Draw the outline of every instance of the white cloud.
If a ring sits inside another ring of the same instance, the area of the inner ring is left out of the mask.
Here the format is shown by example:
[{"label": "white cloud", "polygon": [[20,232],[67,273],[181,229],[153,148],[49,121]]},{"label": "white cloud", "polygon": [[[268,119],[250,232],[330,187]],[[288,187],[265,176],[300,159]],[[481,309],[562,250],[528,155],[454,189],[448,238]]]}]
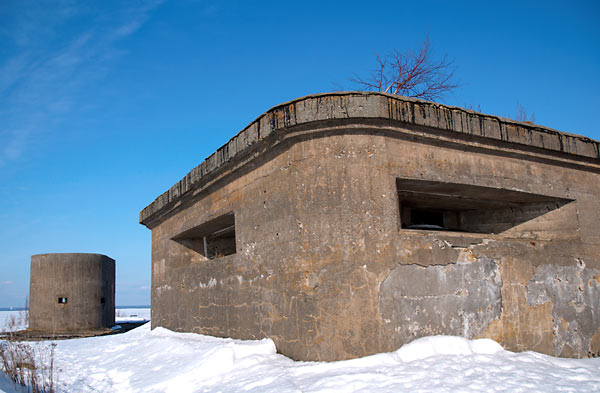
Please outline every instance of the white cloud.
[{"label": "white cloud", "polygon": [[[66,115],[84,105],[81,101],[88,87],[105,76],[118,56],[125,53],[116,46],[118,41],[134,33],[148,21],[151,13],[162,1],[144,2],[118,9],[104,10],[89,10],[72,1],[62,1],[57,5],[39,4],[32,6],[15,6],[11,12],[15,14],[8,35],[12,40],[12,49],[4,62],[0,62],[0,102],[4,102],[0,109],[0,167],[23,157],[33,141],[39,140],[41,136],[50,136]],[[72,31],[73,25],[80,26],[79,30]]]},{"label": "white cloud", "polygon": [[28,136],[29,132],[27,128],[24,128],[17,131],[13,131],[13,132],[9,134],[8,142],[1,151],[0,162],[14,160],[20,157],[28,143]]}]

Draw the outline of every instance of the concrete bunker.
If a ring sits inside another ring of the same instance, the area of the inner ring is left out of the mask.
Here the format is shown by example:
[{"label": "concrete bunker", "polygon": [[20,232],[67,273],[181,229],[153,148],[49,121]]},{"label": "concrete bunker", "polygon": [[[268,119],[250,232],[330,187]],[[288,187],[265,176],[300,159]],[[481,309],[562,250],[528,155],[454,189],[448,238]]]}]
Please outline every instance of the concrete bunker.
[{"label": "concrete bunker", "polygon": [[600,166],[599,143],[588,138],[445,105],[379,93],[345,92],[309,96],[276,106],[258,118],[141,212],[139,221],[152,230],[152,326],[246,339],[272,338],[282,354],[301,360],[338,360],[393,350],[419,336],[441,334],[494,338],[509,350],[534,350],[558,356],[582,357],[600,353]]},{"label": "concrete bunker", "polygon": [[31,259],[29,330],[59,333],[88,330],[98,330],[112,327],[115,322],[115,261],[105,255],[84,253],[54,253],[33,255]]}]

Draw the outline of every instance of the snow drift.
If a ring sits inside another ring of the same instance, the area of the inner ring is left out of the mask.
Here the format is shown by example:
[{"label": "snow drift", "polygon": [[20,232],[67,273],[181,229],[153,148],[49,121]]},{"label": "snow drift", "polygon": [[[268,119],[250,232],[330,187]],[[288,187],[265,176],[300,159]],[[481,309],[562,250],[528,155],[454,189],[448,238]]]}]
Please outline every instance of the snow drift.
[{"label": "snow drift", "polygon": [[[211,337],[190,333],[177,333],[161,328],[151,329],[148,324],[127,333],[118,335],[60,341],[55,349],[58,392],[211,392],[395,392],[399,391],[424,392],[535,391],[540,392],[563,391],[600,391],[600,359],[559,359],[533,352],[515,353],[504,350],[491,339],[469,340],[459,337],[437,336],[418,339],[393,352],[379,354],[352,360],[333,362],[296,362],[277,353],[273,341],[269,339],[250,341]],[[6,384],[0,384],[0,390],[6,389]]]}]

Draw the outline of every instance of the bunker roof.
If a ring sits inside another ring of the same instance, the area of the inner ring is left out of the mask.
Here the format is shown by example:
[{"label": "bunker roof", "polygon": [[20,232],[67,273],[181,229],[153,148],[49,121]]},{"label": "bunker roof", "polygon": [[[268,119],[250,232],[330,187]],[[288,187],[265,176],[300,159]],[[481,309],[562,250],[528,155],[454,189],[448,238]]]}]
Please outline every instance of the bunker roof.
[{"label": "bunker roof", "polygon": [[591,163],[597,168],[600,163],[600,142],[578,135],[563,132],[528,122],[522,122],[485,114],[462,108],[406,97],[376,92],[354,92],[325,93],[306,96],[277,105],[261,115],[191,171],[183,178],[141,211],[139,219],[140,223],[152,228],[171,212],[178,208],[188,199],[214,183],[215,179],[228,170],[232,170],[245,163],[249,156],[255,157],[278,144],[285,138],[286,134],[311,123],[336,120],[341,125],[364,121],[396,122],[399,127],[417,127],[425,133],[442,130],[446,132],[445,136],[458,139],[468,137],[491,142],[507,143],[517,149],[532,149],[555,157],[560,156]]}]

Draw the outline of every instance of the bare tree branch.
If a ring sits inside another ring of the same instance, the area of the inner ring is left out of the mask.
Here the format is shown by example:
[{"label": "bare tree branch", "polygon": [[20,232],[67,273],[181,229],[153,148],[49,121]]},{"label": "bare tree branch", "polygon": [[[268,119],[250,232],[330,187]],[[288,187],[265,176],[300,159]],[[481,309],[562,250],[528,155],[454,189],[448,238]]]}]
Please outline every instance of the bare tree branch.
[{"label": "bare tree branch", "polygon": [[517,103],[517,107],[516,111],[515,120],[523,122],[527,122],[534,123],[535,121],[535,114],[533,113],[529,116],[529,118],[526,110],[524,106],[518,102]]},{"label": "bare tree branch", "polygon": [[435,100],[441,98],[447,93],[459,86],[453,81],[454,71],[452,62],[445,57],[439,61],[431,60],[429,40],[427,36],[422,47],[418,52],[408,51],[404,53],[394,49],[390,54],[383,58],[377,55],[377,67],[366,80],[355,74],[350,80],[359,85],[361,89],[373,91],[377,91],[429,100]]}]

